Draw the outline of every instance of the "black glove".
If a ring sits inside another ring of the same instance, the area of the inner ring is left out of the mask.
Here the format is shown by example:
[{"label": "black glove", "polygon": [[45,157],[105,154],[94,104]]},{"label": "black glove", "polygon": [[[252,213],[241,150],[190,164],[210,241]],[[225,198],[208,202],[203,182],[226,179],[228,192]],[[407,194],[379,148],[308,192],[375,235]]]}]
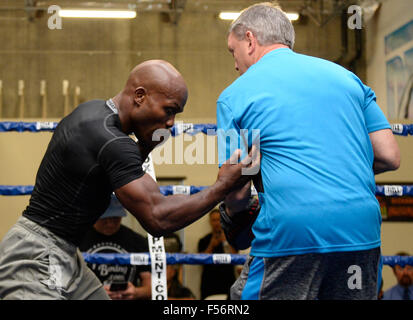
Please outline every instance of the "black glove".
[{"label": "black glove", "polygon": [[254,239],[254,235],[252,231],[252,226],[256,219],[260,210],[259,199],[251,198],[248,206],[245,210],[235,213],[234,213],[229,216],[226,211],[226,205],[222,202],[219,207],[220,215],[221,226],[224,231],[227,241],[231,245],[236,249],[241,250],[247,249],[251,244],[252,240]]}]

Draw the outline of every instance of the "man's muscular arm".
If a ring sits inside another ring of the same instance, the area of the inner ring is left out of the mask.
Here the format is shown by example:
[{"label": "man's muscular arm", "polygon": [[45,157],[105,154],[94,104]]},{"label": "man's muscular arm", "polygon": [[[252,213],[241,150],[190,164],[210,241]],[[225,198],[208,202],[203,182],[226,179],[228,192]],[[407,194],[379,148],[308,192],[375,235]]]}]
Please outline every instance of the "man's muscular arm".
[{"label": "man's muscular arm", "polygon": [[251,162],[251,154],[257,152],[255,148],[248,157],[239,163],[234,159],[239,159],[240,153],[240,149],[220,168],[216,182],[211,186],[193,195],[179,195],[163,196],[156,182],[147,174],[115,190],[115,194],[126,209],[131,212],[148,232],[154,236],[161,236],[164,234],[178,230],[192,223],[209,211],[221,201],[222,201],[227,193],[245,184],[251,177],[242,175],[242,168],[247,168],[260,164],[257,162]]},{"label": "man's muscular arm", "polygon": [[222,200],[225,193],[225,186],[219,183],[190,196],[184,195],[163,196],[157,184],[150,175],[146,174],[144,176],[129,183],[114,192],[122,204],[134,215],[144,228],[147,231],[154,236],[159,236],[183,228],[201,217],[205,213],[212,209],[218,202]]}]

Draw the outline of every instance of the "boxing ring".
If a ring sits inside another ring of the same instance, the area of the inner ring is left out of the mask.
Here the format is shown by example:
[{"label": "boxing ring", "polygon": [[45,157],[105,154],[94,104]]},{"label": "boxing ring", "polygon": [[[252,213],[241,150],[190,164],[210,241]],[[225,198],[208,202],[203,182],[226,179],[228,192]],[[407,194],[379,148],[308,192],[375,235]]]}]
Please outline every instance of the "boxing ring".
[{"label": "boxing ring", "polygon": [[[240,254],[195,254],[173,253],[165,253],[164,251],[162,238],[158,238],[162,240],[161,244],[162,250],[158,253],[162,255],[162,259],[156,263],[176,264],[202,265],[211,264],[222,264],[243,265],[248,255]],[[119,254],[104,253],[98,254],[82,253],[86,262],[96,264],[127,265],[151,265],[153,271],[156,264],[154,260],[155,256],[152,252],[143,252],[139,253]],[[53,132],[58,124],[57,122],[0,122],[0,132],[39,132],[46,131]],[[179,126],[175,125],[171,131],[172,138],[182,134],[187,134],[194,135],[201,133],[208,135],[216,135],[216,124],[196,124],[180,123]],[[376,185],[376,196],[395,197],[408,196],[413,198],[413,185]],[[184,194],[195,194],[208,186],[192,186],[170,185],[168,186],[160,186],[160,190],[163,195]],[[0,185],[0,196],[10,196],[29,195],[32,193],[34,186],[30,185]],[[387,265],[392,267],[399,265],[403,267],[406,265],[413,265],[413,256],[382,256],[383,265]],[[402,124],[392,124],[392,130],[395,135],[406,136],[413,135],[413,124],[408,125]],[[154,293],[151,298],[156,299]],[[162,269],[165,271],[165,265]]]}]

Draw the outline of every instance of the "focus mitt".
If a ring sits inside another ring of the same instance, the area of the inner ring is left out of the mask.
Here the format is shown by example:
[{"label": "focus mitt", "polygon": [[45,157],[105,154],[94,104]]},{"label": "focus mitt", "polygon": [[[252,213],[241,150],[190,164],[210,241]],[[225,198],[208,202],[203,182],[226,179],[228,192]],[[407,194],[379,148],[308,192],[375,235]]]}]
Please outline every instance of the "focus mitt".
[{"label": "focus mitt", "polygon": [[248,206],[245,210],[235,213],[231,213],[231,216],[227,213],[225,204],[223,201],[219,206],[221,226],[224,231],[227,240],[230,245],[232,245],[235,249],[242,250],[246,249],[251,246],[251,243],[254,238],[254,235],[252,231],[252,226],[256,219],[260,210],[259,200],[255,198],[251,198],[249,202]]}]

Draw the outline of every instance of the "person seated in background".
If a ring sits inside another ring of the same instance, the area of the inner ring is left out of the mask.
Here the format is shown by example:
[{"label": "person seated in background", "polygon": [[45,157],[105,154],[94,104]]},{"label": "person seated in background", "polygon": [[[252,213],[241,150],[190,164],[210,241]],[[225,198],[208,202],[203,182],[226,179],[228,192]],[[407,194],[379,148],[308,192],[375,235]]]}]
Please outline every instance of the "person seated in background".
[{"label": "person seated in background", "polygon": [[[112,196],[110,206],[89,231],[85,235],[79,247],[82,252],[93,253],[143,253],[149,251],[147,240],[141,235],[121,224],[122,218],[126,216],[126,212],[114,194]],[[122,265],[92,264],[88,263],[88,267],[92,270],[103,284],[104,288],[111,299],[124,300],[151,299],[151,279],[150,266]]]},{"label": "person seated in background", "polygon": [[[218,294],[225,294],[229,295],[230,288],[235,281],[235,271],[233,265],[215,265],[204,265],[201,278],[201,299],[205,299],[207,296]],[[223,253],[235,254],[239,252],[228,244],[221,226],[220,219],[220,214],[218,209],[213,209],[209,214],[209,221],[212,231],[198,241],[198,252],[201,253],[213,254],[218,253],[222,254]]]},{"label": "person seated in background", "polygon": [[[182,283],[182,265],[178,264],[171,265],[169,263],[167,266],[167,276],[168,296],[168,300],[195,300],[195,296],[189,288],[185,287]],[[165,236],[164,239],[165,253],[182,253],[182,243],[179,236],[175,233]]]},{"label": "person seated in background", "polygon": [[[383,300],[413,300],[413,266],[407,264],[403,267],[399,265],[395,265],[392,269],[398,283],[394,286],[387,290],[383,294]],[[395,256],[409,256],[409,254],[405,252],[398,252]]]}]

